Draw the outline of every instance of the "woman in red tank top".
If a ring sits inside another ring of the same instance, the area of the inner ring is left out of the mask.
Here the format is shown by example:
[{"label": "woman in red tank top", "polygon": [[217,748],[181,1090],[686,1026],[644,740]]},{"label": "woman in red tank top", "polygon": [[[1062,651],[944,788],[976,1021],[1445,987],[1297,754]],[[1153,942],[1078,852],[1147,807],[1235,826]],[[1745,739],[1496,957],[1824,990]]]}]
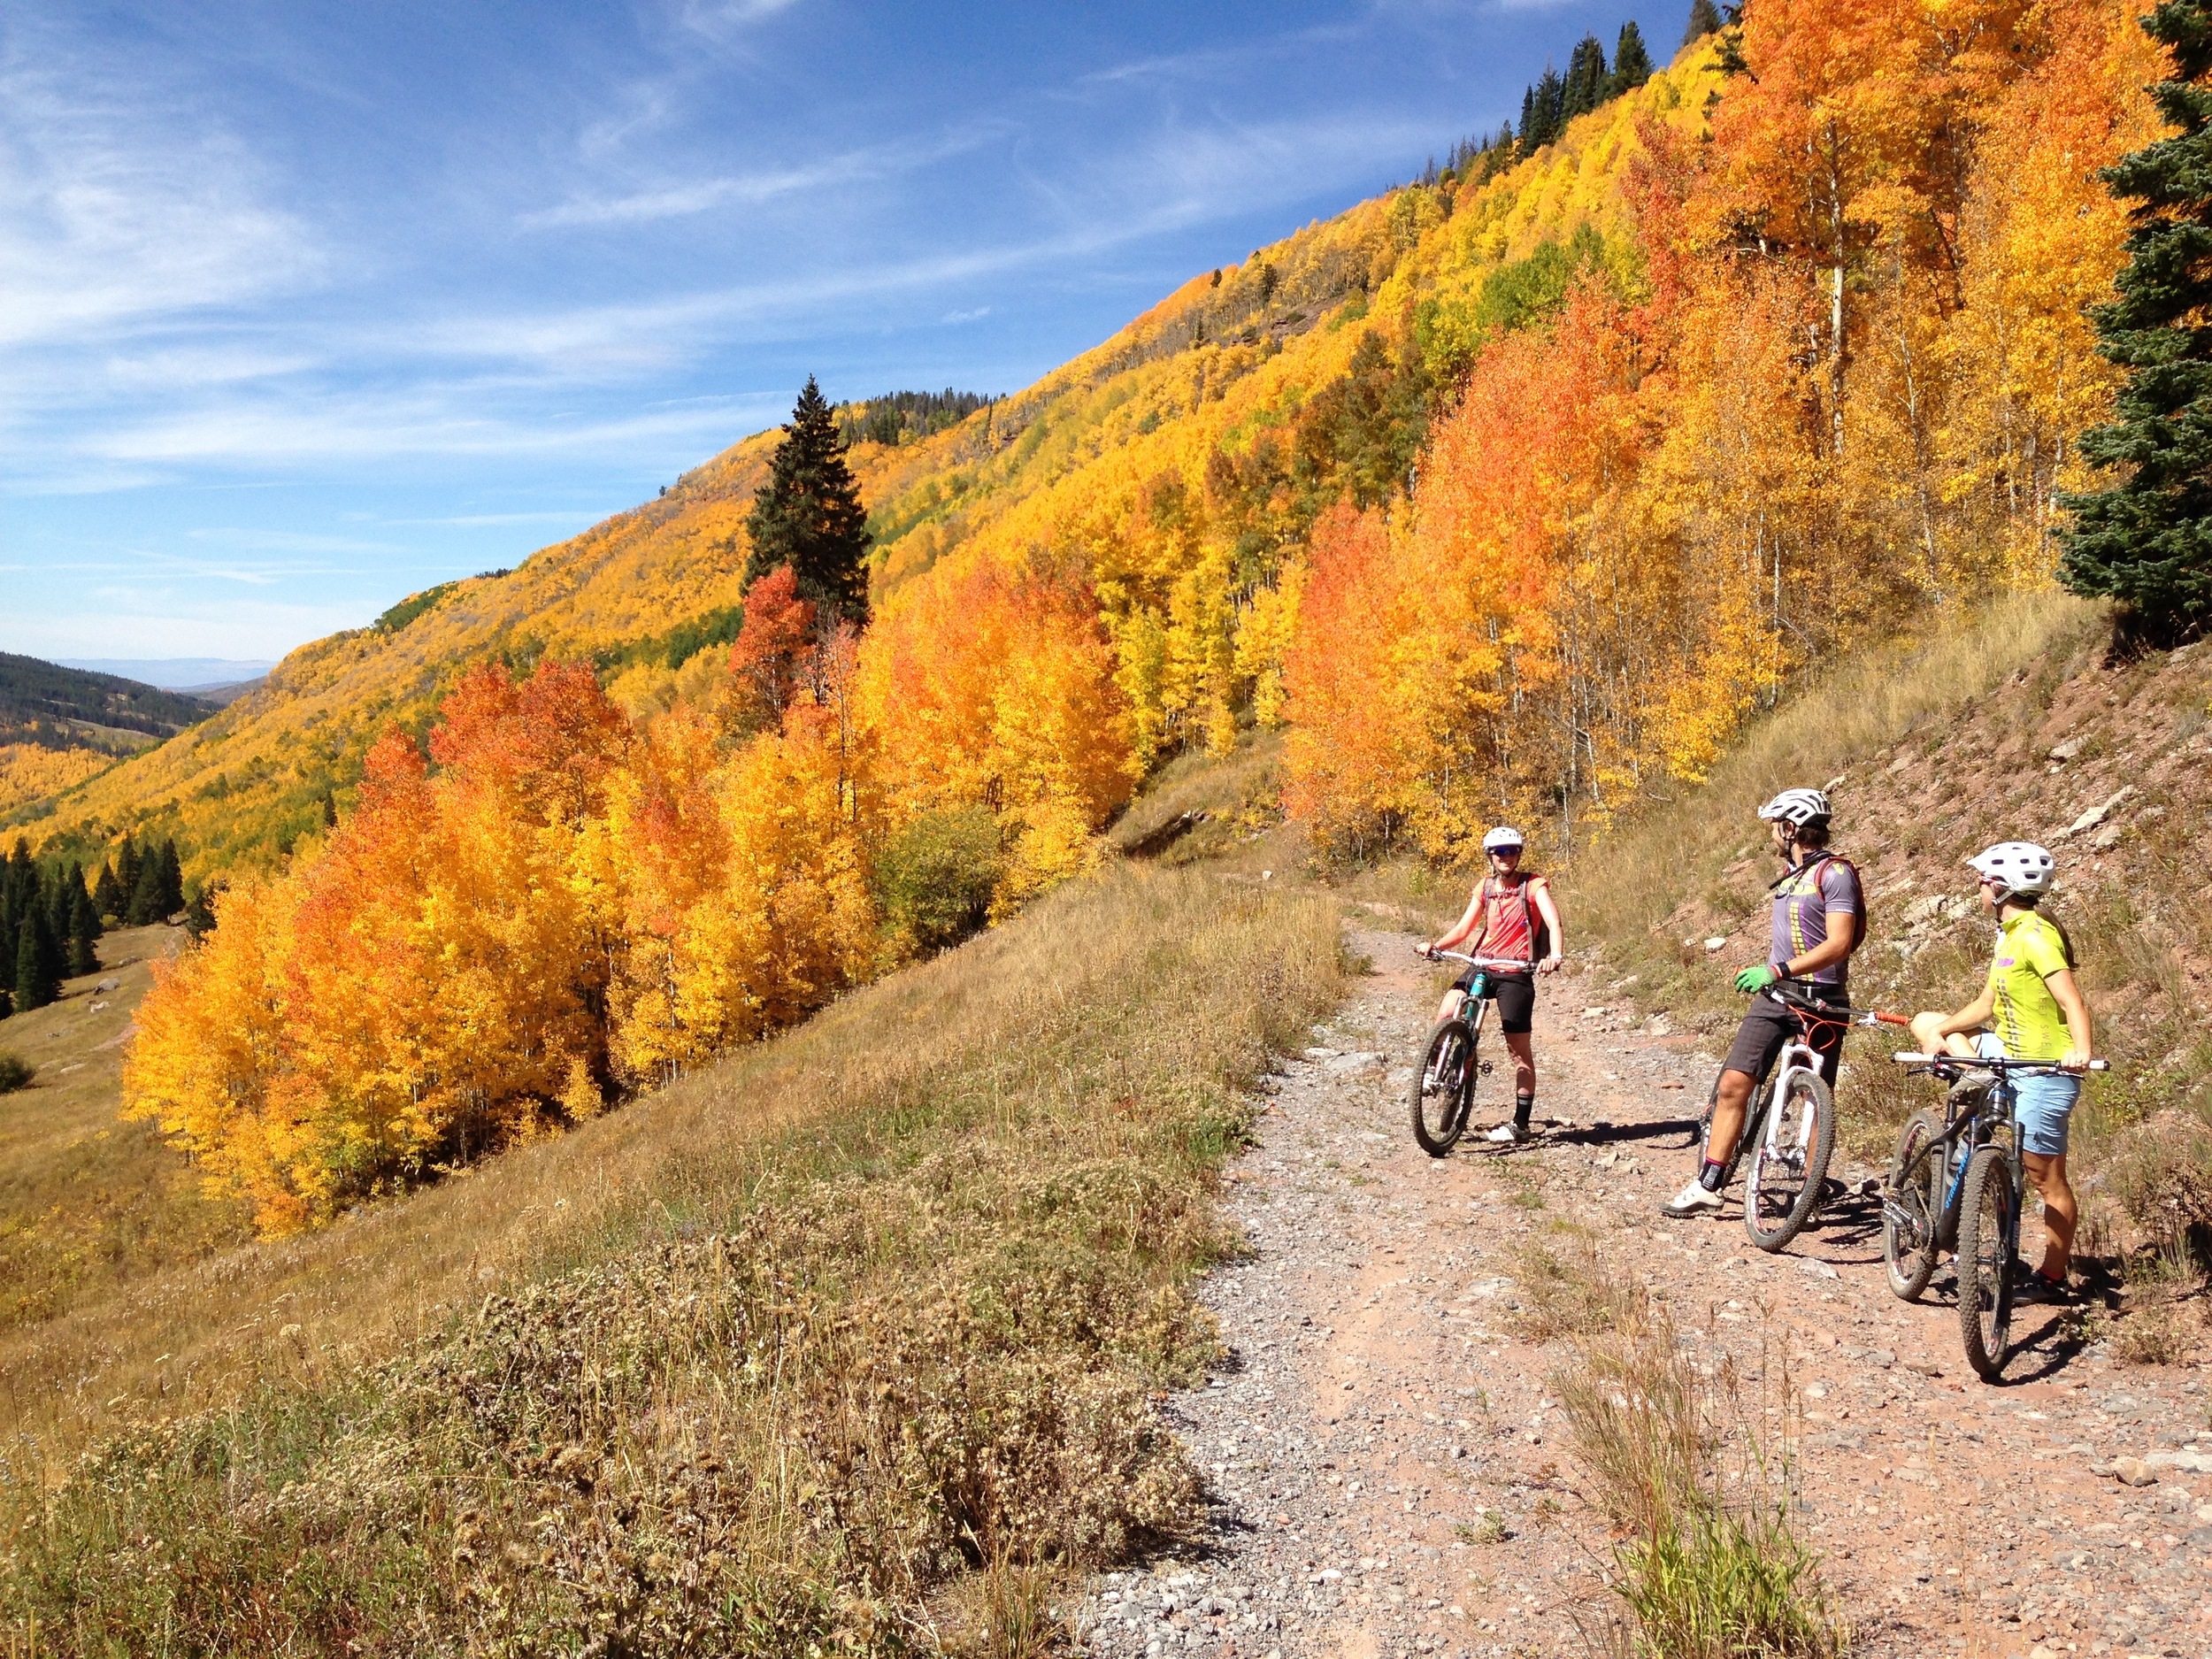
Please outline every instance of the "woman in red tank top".
[{"label": "woman in red tank top", "polygon": [[[1489,831],[1483,843],[1491,871],[1477,887],[1463,914],[1454,927],[1426,948],[1430,951],[1461,949],[1465,954],[1526,963],[1529,969],[1516,972],[1490,972],[1491,993],[1498,1002],[1501,1026],[1516,1068],[1516,1096],[1514,1119],[1494,1129],[1487,1138],[1501,1142],[1525,1140],[1530,1135],[1536,1079],[1532,1050],[1533,972],[1554,972],[1561,964],[1563,929],[1547,879],[1519,869],[1525,844],[1518,830],[1502,826]],[[1451,1018],[1466,994],[1474,971],[1471,969],[1446,993],[1438,1018]]]}]

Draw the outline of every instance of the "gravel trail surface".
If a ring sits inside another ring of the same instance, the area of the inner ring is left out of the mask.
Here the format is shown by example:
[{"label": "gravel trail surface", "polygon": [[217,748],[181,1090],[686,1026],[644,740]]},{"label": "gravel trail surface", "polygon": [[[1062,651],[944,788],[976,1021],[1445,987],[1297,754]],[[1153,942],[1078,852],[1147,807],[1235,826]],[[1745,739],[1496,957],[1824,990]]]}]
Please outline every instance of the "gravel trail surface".
[{"label": "gravel trail surface", "polygon": [[[1404,934],[1355,930],[1350,941],[1377,969],[1271,1087],[1256,1147],[1232,1168],[1229,1205],[1253,1251],[1207,1285],[1230,1357],[1205,1387],[1178,1397],[1171,1409],[1212,1486],[1212,1535],[1194,1550],[1102,1579],[1073,1615],[1086,1647],[1103,1659],[1198,1653],[1235,1657],[1594,1654],[1612,1555],[1548,1382],[1567,1355],[1511,1334],[1514,1250],[1556,1217],[1598,1229],[1607,1254],[1666,1293],[1678,1325],[1754,1377],[1786,1350],[1801,1409],[1802,1535],[1819,1553],[1863,1655],[2212,1655],[2212,1448],[2204,1371],[2114,1366],[2062,1310],[2022,1309],[2003,1386],[1982,1386],[1964,1367],[1945,1271],[1919,1306],[1887,1293],[1874,1200],[1840,1198],[1778,1257],[1750,1247],[1733,1202],[1717,1220],[1669,1222],[1656,1210],[1694,1167],[1685,1134],[1715,1065],[1687,1040],[1624,1025],[1583,974],[1545,981],[1537,1023],[1541,1138],[1517,1148],[1479,1141],[1511,1094],[1502,1056],[1466,1143],[1441,1161],[1421,1155],[1406,1127],[1405,1085],[1443,982]],[[1838,1155],[1845,1180],[1869,1175]]]}]

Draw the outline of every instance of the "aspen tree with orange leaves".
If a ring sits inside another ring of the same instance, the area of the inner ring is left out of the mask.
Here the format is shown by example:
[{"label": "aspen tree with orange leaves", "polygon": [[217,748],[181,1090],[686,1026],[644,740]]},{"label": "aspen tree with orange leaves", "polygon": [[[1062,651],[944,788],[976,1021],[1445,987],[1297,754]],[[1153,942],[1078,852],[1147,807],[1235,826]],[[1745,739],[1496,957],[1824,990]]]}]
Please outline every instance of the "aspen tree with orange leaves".
[{"label": "aspen tree with orange leaves", "polygon": [[[1230,750],[1248,724],[1283,730],[1286,803],[1325,849],[1359,856],[1395,845],[1462,862],[1501,818],[1570,856],[1658,787],[1703,775],[1748,716],[1809,666],[2005,587],[2048,584],[2062,498],[2094,481],[2077,438],[2108,413],[2115,383],[2083,311],[2110,293],[2126,223],[2098,173],[2162,130],[2144,90],[2165,68],[2125,0],[1753,0],[1662,71],[1533,144],[1485,145],[1483,164],[1403,188],[1185,289],[1040,386],[910,444],[854,446],[853,477],[885,489],[869,601],[819,610],[794,571],[749,547],[726,500],[664,510],[707,559],[710,617],[593,655],[622,706],[581,664],[469,670],[442,693],[426,749],[393,730],[373,744],[351,810],[214,900],[218,926],[148,996],[126,1079],[129,1100],[280,1230],[314,1224],[366,1193],[590,1114],[805,1015],[856,981],[1084,870],[1141,778],[1176,752]],[[423,629],[497,591],[485,577],[403,624]],[[581,552],[623,544],[643,568],[655,541],[594,531]],[[950,872],[942,905],[912,890],[922,871]]]}]

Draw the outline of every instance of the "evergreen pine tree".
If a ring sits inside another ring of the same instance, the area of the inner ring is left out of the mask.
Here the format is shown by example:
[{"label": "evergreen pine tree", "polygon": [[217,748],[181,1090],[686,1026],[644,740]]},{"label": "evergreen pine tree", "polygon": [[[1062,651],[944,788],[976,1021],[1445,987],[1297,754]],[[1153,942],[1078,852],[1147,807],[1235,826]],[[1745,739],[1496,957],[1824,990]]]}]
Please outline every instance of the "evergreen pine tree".
[{"label": "evergreen pine tree", "polygon": [[55,938],[65,945],[70,937],[73,918],[75,897],[83,892],[81,866],[73,862],[63,866],[46,887],[45,902],[50,930]]},{"label": "evergreen pine tree", "polygon": [[112,861],[104,861],[99,875],[92,889],[91,896],[96,912],[100,918],[121,920],[128,901],[128,894],[119,879]]},{"label": "evergreen pine tree", "polygon": [[1543,78],[1529,90],[1525,104],[1520,153],[1525,157],[1532,155],[1557,138],[1563,124],[1564,83],[1556,71],[1548,66]]},{"label": "evergreen pine tree", "polygon": [[195,889],[186,906],[185,926],[188,935],[196,941],[203,938],[215,928],[217,920],[212,906],[212,900],[216,893],[221,890],[222,884],[219,881]]},{"label": "evergreen pine tree", "polygon": [[1723,27],[1723,19],[1713,0],[1693,0],[1683,40],[1685,47],[1693,44]]},{"label": "evergreen pine tree", "polygon": [[74,902],[69,933],[69,957],[67,972],[73,977],[97,972],[101,965],[96,944],[103,933],[102,923],[89,895],[80,889]]},{"label": "evergreen pine tree", "polygon": [[1562,110],[1563,122],[1595,110],[1609,95],[1609,74],[1601,43],[1594,34],[1586,34],[1572,52],[1563,85]]},{"label": "evergreen pine tree", "polygon": [[53,1002],[58,991],[58,977],[52,966],[53,948],[42,914],[35,910],[20,926],[14,967],[13,1005],[16,1012],[27,1012]]},{"label": "evergreen pine tree", "polygon": [[2093,309],[2101,353],[2126,372],[2113,422],[2085,431],[2078,442],[2083,456],[2124,472],[2105,490],[2064,497],[2075,522],[2062,533],[2061,579],[2077,593],[2119,600],[2131,626],[2152,638],[2176,638],[2212,622],[2212,324],[2205,320],[2212,306],[2212,6],[2204,0],[2164,0],[2142,20],[2147,32],[2170,50],[2177,77],[2153,88],[2153,102],[2177,133],[2124,157],[2102,173],[2116,196],[2134,200],[2125,265],[2116,279],[2116,299]]},{"label": "evergreen pine tree", "polygon": [[159,906],[157,919],[164,919],[184,910],[185,901],[180,860],[173,838],[165,838],[157,856],[159,876],[157,900]]},{"label": "evergreen pine tree", "polygon": [[150,925],[162,919],[165,913],[161,909],[162,887],[160,860],[157,848],[138,860],[138,877],[124,918],[129,926],[137,926]]},{"label": "evergreen pine tree", "polygon": [[142,856],[134,838],[126,838],[119,856],[118,867],[118,880],[123,902],[115,913],[120,920],[130,922],[130,906],[136,895],[142,871]]},{"label": "evergreen pine tree", "polygon": [[792,567],[801,595],[826,612],[834,611],[860,625],[868,614],[866,553],[872,539],[857,488],[844,458],[848,446],[840,434],[830,407],[810,376],[772,459],[769,480],[758,491],[746,525],[753,542],[745,573],[748,586],[783,565]]},{"label": "evergreen pine tree", "polygon": [[1632,19],[1623,25],[1618,35],[1608,96],[1617,96],[1643,85],[1655,71],[1655,66],[1636,23]]}]

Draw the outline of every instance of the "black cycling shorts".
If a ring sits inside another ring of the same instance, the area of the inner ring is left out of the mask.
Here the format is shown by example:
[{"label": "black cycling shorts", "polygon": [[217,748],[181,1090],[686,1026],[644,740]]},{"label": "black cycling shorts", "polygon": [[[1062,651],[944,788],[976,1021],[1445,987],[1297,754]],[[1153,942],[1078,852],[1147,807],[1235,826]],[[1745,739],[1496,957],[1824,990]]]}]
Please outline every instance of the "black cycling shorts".
[{"label": "black cycling shorts", "polygon": [[[1800,1033],[1796,1016],[1771,998],[1763,994],[1755,996],[1732,1042],[1724,1069],[1745,1073],[1757,1082],[1764,1079],[1784,1045]],[[1809,1036],[1809,1045],[1820,1057],[1823,1079],[1833,1088],[1847,1026],[1839,1022],[1812,1021]],[[1848,1006],[1847,992],[1839,987],[1822,987],[1818,991],[1801,993],[1842,1009]]]},{"label": "black cycling shorts", "polygon": [[[1497,1003],[1502,1032],[1508,1034],[1522,1034],[1532,1032],[1534,983],[1531,973],[1500,975],[1490,970],[1480,970],[1490,974],[1487,995]],[[1469,990],[1472,978],[1479,970],[1470,967],[1453,984],[1463,994]]]}]

